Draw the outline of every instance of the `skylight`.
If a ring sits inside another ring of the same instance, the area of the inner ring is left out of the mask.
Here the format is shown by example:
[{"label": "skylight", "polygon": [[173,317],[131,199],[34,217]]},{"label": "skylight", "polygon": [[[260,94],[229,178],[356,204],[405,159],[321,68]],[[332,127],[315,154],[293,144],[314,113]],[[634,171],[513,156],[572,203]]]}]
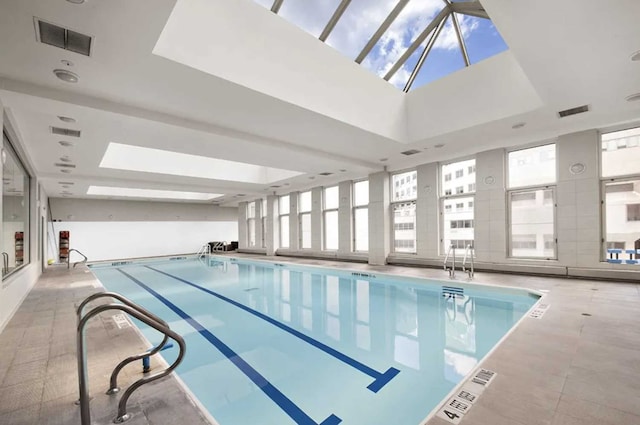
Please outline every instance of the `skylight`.
[{"label": "skylight", "polygon": [[116,143],[110,142],[99,167],[113,169],[163,174],[259,184],[267,184],[303,174],[299,172],[226,160],[144,147]]},{"label": "skylight", "polygon": [[479,1],[472,0],[310,0],[302,2],[293,0],[253,0],[268,8],[312,35],[319,38],[343,54],[405,91],[428,83],[501,52],[508,48]]},{"label": "skylight", "polygon": [[90,186],[87,192],[87,195],[96,195],[118,197],[133,197],[140,198],[163,199],[207,201],[224,195],[220,194],[178,191],[132,188],[120,187],[95,186]]}]

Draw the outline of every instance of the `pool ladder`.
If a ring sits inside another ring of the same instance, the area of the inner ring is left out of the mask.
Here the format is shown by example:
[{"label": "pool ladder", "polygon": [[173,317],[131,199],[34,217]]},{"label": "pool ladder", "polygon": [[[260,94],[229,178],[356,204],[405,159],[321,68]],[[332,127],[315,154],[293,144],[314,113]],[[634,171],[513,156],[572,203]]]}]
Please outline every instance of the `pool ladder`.
[{"label": "pool ladder", "polygon": [[[123,423],[132,417],[127,411],[127,403],[132,393],[143,385],[167,376],[181,363],[185,355],[186,347],[184,339],[172,330],[166,322],[154,314],[119,294],[111,292],[103,292],[89,296],[77,307],[77,355],[78,367],[79,399],[78,403],[81,410],[81,425],[91,425],[91,416],[89,402],[89,391],[87,371],[87,361],[85,335],[85,327],[88,321],[95,316],[105,311],[112,310],[120,310],[132,316],[160,332],[164,335],[162,341],[152,349],[129,357],[120,362],[114,369],[110,378],[110,387],[105,394],[114,395],[120,392],[117,382],[118,375],[123,368],[131,362],[147,358],[161,351],[171,337],[179,346],[179,352],[175,361],[168,367],[160,372],[137,380],[126,389],[119,401],[117,415],[113,423]],[[88,303],[97,299],[108,297],[119,301],[123,304],[114,303],[98,305],[84,315],[84,309]]]},{"label": "pool ladder", "polygon": [[[474,249],[472,244],[468,244],[465,249],[462,265],[462,272],[468,274],[469,279],[472,279],[474,276]],[[448,250],[444,260],[444,270],[448,272],[451,279],[455,278],[456,270],[456,250],[455,245],[451,244]],[[468,259],[471,265],[467,268],[467,263]]]},{"label": "pool ladder", "polygon": [[86,263],[88,259],[86,255],[75,249],[71,249],[68,251],[67,260],[67,267],[69,270],[70,266],[70,260],[71,254],[72,252],[76,252],[83,257],[83,260],[76,262],[73,263],[73,268],[75,268],[77,264],[82,264]]},{"label": "pool ladder", "polygon": [[197,258],[201,258],[206,256],[210,254],[211,252],[211,248],[209,244],[210,243],[207,243],[203,245],[202,246],[196,254]]}]

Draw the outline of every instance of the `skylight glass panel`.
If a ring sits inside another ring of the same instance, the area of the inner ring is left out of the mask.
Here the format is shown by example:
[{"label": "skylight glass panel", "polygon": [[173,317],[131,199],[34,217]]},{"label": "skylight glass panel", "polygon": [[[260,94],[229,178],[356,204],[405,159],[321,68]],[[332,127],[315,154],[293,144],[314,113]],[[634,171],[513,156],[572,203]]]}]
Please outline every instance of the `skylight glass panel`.
[{"label": "skylight glass panel", "polygon": [[[441,0],[411,0],[402,11],[383,35],[363,62],[364,66],[371,71],[383,77],[413,42],[443,8],[446,4]],[[408,78],[412,69],[405,63],[389,81],[399,87],[404,85]]]},{"label": "skylight glass panel", "polygon": [[397,0],[352,0],[331,34],[325,42],[351,59],[355,59],[392,10],[397,3]]},{"label": "skylight glass panel", "polygon": [[303,174],[299,172],[201,156],[111,142],[108,146],[99,167],[114,169],[211,179],[260,184],[267,184]]},{"label": "skylight glass panel", "polygon": [[339,0],[284,0],[278,14],[288,21],[294,24],[314,36],[318,37],[336,10],[340,2]]},{"label": "skylight glass panel", "polygon": [[490,20],[464,15],[457,14],[462,30],[471,64],[474,64],[504,51],[509,48],[499,33],[497,29]]},{"label": "skylight glass panel", "polygon": [[161,190],[119,187],[96,186],[90,186],[87,192],[87,195],[94,195],[118,197],[132,197],[141,198],[164,199],[187,200],[207,201],[222,196],[222,194],[191,192],[179,191]]}]

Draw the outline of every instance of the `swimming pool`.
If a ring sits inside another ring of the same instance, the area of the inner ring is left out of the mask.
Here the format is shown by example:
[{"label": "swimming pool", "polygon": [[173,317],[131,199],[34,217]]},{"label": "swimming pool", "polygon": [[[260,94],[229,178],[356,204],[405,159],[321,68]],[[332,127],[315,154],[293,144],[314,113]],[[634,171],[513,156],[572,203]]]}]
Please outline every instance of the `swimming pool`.
[{"label": "swimming pool", "polygon": [[[177,257],[166,261],[120,262],[92,265],[91,269],[107,290],[120,293],[163,318],[187,343],[187,353],[176,373],[220,425],[257,424],[265,425],[318,424],[372,425],[377,424],[418,425],[528,311],[540,297],[523,290],[395,277],[361,272],[219,257],[204,259]],[[161,338],[153,329],[136,322],[143,334],[154,344]],[[176,347],[162,352],[168,363],[176,359]]]}]

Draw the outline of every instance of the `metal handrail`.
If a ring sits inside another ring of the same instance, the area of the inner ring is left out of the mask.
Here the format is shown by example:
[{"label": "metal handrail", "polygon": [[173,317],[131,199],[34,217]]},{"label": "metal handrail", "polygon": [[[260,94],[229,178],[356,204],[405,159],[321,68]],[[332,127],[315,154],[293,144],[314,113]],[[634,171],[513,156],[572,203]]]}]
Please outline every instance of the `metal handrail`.
[{"label": "metal handrail", "polygon": [[91,425],[91,417],[89,403],[89,399],[86,355],[85,338],[84,332],[86,323],[94,316],[108,310],[120,310],[132,316],[146,324],[163,333],[177,342],[180,350],[176,359],[170,366],[163,371],[137,381],[130,385],[121,397],[118,406],[118,413],[114,423],[123,423],[131,417],[127,412],[127,403],[132,393],[144,384],[163,378],[172,372],[183,360],[186,350],[186,345],[183,338],[168,327],[163,325],[141,311],[146,311],[142,307],[119,304],[109,304],[97,306],[85,315],[81,316],[81,310],[87,303],[83,303],[78,310],[79,323],[77,331],[77,350],[79,393],[79,402],[81,410],[81,425]]},{"label": "metal handrail", "polygon": [[215,242],[213,247],[213,251],[224,251],[224,247],[226,246],[226,241],[221,241],[223,242],[217,241],[219,242]]},{"label": "metal handrail", "polygon": [[3,265],[2,274],[4,274],[8,272],[9,266],[9,257],[8,253],[4,252],[2,252],[3,260]]},{"label": "metal handrail", "polygon": [[[444,270],[449,272],[450,279],[455,277],[455,265],[456,263],[455,248],[453,244],[451,244],[448,250],[444,260]],[[452,264],[450,268],[449,268],[447,264],[452,253]]]},{"label": "metal handrail", "polygon": [[[462,271],[467,273],[470,279],[474,277],[474,249],[472,245],[468,244],[465,249],[465,252],[462,265]],[[466,265],[467,259],[468,257],[470,260],[471,265],[470,269],[466,269]]]},{"label": "metal handrail", "polygon": [[[86,298],[77,308],[77,321],[80,322],[84,309],[88,303],[97,299],[107,297],[115,299],[130,307],[135,309],[154,320],[164,327],[169,328],[169,324],[161,318],[123,296],[117,293],[111,292],[100,292],[92,295]],[[120,390],[117,383],[118,375],[123,368],[130,363],[156,354],[161,351],[169,339],[168,335],[164,334],[162,341],[157,346],[150,350],[127,358],[120,362],[113,370],[110,379],[110,386],[106,393],[110,395],[117,394]]]},{"label": "metal handrail", "polygon": [[207,243],[202,246],[196,254],[198,258],[200,258],[211,253],[211,248],[209,244],[210,243]]},{"label": "metal handrail", "polygon": [[88,257],[79,251],[75,249],[71,249],[68,251],[67,260],[67,267],[69,270],[70,266],[70,262],[71,252],[75,252],[74,251],[81,255],[81,256],[85,258],[82,261],[76,262],[73,263],[73,267],[75,268],[77,264],[82,263],[86,263],[88,259]]}]

